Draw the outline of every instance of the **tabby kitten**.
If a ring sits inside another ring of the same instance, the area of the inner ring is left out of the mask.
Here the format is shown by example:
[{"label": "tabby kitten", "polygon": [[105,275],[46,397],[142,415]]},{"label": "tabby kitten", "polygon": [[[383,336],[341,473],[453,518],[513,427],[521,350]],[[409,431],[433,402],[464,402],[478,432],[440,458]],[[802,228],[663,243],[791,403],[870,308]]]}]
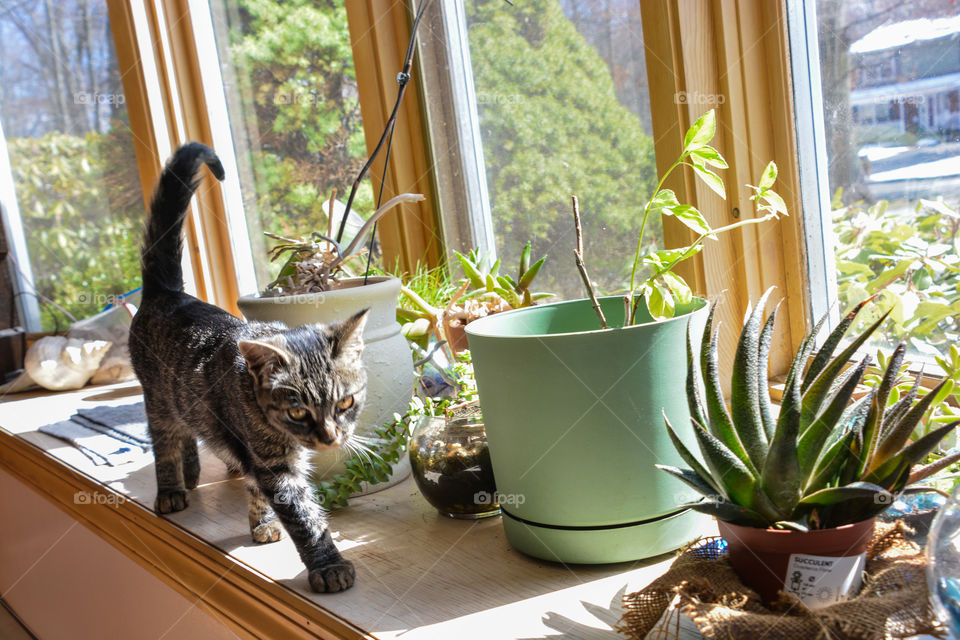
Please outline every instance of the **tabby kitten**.
[{"label": "tabby kitten", "polygon": [[276,542],[286,528],[307,568],[311,588],[318,592],[337,592],[351,587],[355,579],[354,566],[338,553],[307,479],[309,452],[341,446],[351,437],[366,394],[366,373],[361,361],[366,310],[339,324],[289,328],[280,323],[243,322],[227,312],[184,293],[181,266],[181,228],[191,198],[200,181],[196,174],[204,163],[220,181],[225,173],[213,150],[195,142],[178,148],[162,172],[152,202],[141,257],[143,284],[141,307],[131,323],[129,347],[133,366],[143,388],[149,430],[153,444],[158,489],[155,508],[161,514],[183,510],[188,506],[187,492],[196,487],[200,471],[196,438],[212,448],[234,473],[243,473],[248,491],[250,529],[255,542]]}]

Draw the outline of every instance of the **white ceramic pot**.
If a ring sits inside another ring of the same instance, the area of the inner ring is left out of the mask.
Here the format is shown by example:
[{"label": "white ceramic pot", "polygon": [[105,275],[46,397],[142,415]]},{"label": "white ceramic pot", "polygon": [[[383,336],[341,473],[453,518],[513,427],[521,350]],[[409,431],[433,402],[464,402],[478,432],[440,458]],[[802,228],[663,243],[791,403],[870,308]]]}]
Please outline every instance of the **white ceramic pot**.
[{"label": "white ceramic pot", "polygon": [[[366,402],[357,424],[357,434],[373,437],[375,429],[391,420],[394,413],[406,413],[415,382],[410,350],[394,315],[401,284],[397,277],[369,277],[365,286],[361,277],[341,280],[339,288],[328,292],[282,296],[243,295],[238,301],[238,306],[248,320],[263,321],[280,321],[291,327],[313,323],[329,323],[343,320],[366,308],[371,308],[364,331],[364,363],[367,369],[368,381]],[[348,455],[344,450],[317,452],[314,457],[314,475],[317,480],[326,480],[345,469],[343,461]],[[405,478],[410,472],[408,456],[402,456],[389,481],[363,489],[368,492],[387,488]]]}]

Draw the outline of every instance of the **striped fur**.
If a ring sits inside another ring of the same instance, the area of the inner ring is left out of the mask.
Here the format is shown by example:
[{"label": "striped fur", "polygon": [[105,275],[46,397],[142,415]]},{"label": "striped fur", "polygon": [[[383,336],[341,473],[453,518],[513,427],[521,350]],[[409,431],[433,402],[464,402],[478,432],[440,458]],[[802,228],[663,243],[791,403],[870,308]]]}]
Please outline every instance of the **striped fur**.
[{"label": "striped fur", "polygon": [[130,330],[131,360],[142,385],[155,457],[158,490],[155,508],[161,514],[182,510],[188,506],[188,492],[196,487],[199,477],[198,438],[219,455],[232,473],[240,472],[246,479],[251,534],[257,543],[279,540],[282,527],[290,535],[306,567],[311,588],[319,592],[341,591],[354,584],[354,565],[341,556],[331,540],[324,515],[308,483],[309,452],[340,446],[350,439],[365,397],[366,373],[361,362],[366,311],[335,325],[309,325],[290,329],[279,323],[246,323],[183,292],[181,267],[181,227],[189,201],[199,182],[197,173],[205,163],[219,179],[224,175],[214,151],[196,142],[180,147],[164,168],[154,195],[142,251],[143,299]]}]

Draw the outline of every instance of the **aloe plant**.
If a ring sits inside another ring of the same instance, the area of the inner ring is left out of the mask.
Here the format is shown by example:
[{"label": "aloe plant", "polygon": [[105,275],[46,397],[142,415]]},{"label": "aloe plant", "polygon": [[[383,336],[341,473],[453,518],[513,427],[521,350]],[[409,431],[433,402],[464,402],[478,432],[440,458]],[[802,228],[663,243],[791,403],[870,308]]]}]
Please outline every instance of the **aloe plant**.
[{"label": "aloe plant", "polygon": [[763,320],[769,289],[746,318],[735,353],[729,409],[721,396],[718,361],[718,332],[713,331],[714,302],[704,330],[698,365],[688,332],[688,363],[687,392],[693,430],[702,459],[692,454],[665,417],[667,432],[688,469],[657,465],[701,493],[705,498],[689,507],[735,524],[802,530],[829,528],[864,520],[882,511],[909,483],[923,479],[910,467],[924,459],[960,421],[937,427],[912,441],[916,427],[938,398],[946,381],[921,397],[919,379],[896,403],[890,400],[906,351],[901,343],[887,360],[884,373],[861,398],[855,399],[871,357],[865,356],[857,366],[845,366],[886,318],[886,313],[835,355],[846,332],[869,298],[847,314],[817,350],[815,340],[825,322],[826,315],[802,341],[786,379],[779,415],[775,420],[767,387],[767,362],[777,310]]},{"label": "aloe plant", "polygon": [[531,306],[535,301],[553,296],[553,293],[533,293],[530,288],[545,261],[545,255],[531,265],[532,244],[529,240],[522,251],[516,279],[507,274],[500,274],[501,261],[497,258],[494,262],[489,254],[473,249],[467,255],[454,252],[473,290],[467,294],[467,298],[479,297],[496,300],[498,297],[513,309]]}]

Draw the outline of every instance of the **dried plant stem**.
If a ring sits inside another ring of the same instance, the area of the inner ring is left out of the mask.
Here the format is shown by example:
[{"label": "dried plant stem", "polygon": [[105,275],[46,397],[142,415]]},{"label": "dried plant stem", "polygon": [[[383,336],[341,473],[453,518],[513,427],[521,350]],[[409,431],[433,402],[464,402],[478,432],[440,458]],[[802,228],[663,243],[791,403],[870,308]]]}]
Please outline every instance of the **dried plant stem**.
[{"label": "dried plant stem", "polygon": [[425,200],[425,196],[418,194],[404,193],[392,198],[375,212],[371,216],[360,229],[348,247],[342,252],[343,258],[336,260],[330,264],[330,269],[333,270],[342,263],[350,259],[356,252],[373,225],[387,212],[394,207],[404,202],[417,202]]},{"label": "dried plant stem", "polygon": [[576,247],[574,251],[576,264],[582,280],[586,288],[594,310],[597,315],[603,329],[608,329],[607,321],[601,308],[593,285],[588,275],[583,259],[583,245],[582,230],[578,200],[577,196],[572,196],[572,203],[574,218],[576,238]]},{"label": "dried plant stem", "polygon": [[335,187],[331,193],[328,206],[328,225],[327,236],[332,238],[333,234],[333,220],[335,208],[336,197],[337,191]]}]

